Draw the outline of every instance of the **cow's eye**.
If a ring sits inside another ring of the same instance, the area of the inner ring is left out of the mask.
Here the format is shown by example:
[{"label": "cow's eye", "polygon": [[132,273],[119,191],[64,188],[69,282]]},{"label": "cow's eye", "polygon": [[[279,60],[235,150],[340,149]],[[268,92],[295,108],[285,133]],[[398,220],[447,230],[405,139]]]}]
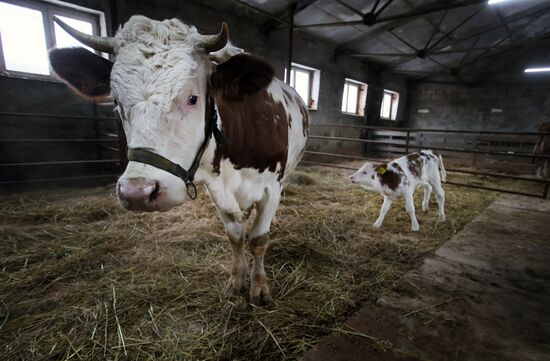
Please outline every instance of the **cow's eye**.
[{"label": "cow's eye", "polygon": [[367,174],[367,171],[364,171],[363,174]]},{"label": "cow's eye", "polygon": [[188,97],[187,101],[187,105],[192,106],[196,104],[198,100],[198,96],[194,95],[192,95]]}]

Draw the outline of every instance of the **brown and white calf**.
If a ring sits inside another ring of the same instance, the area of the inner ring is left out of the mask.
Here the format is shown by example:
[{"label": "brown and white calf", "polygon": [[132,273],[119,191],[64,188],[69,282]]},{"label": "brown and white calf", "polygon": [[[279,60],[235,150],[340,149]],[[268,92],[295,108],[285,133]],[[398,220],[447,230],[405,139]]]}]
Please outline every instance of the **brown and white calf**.
[{"label": "brown and white calf", "polygon": [[417,153],[412,153],[394,160],[386,164],[382,164],[375,167],[372,163],[366,163],[355,173],[350,177],[351,181],[368,190],[377,191],[385,198],[378,218],[373,225],[374,228],[380,228],[393,201],[400,197],[404,197],[406,210],[410,217],[413,231],[419,231],[419,225],[416,216],[413,196],[416,189],[420,186],[424,187],[424,198],[422,204],[422,210],[427,212],[432,188],[435,192],[439,210],[439,221],[445,221],[444,205],[445,201],[445,194],[441,182],[446,182],[446,173],[441,155],[436,154],[430,150],[424,150]]},{"label": "brown and white calf", "polygon": [[[263,59],[247,54],[228,44],[228,31],[226,23],[218,35],[201,35],[195,28],[176,19],[157,21],[141,16],[133,16],[112,38],[88,36],[55,19],[63,28],[80,41],[96,50],[114,54],[114,62],[80,48],[55,49],[50,52],[51,65],[56,74],[84,97],[98,99],[112,96],[123,123],[129,150],[129,162],[117,185],[117,197],[124,208],[135,211],[166,211],[196,196],[195,182],[204,183],[223,222],[233,250],[233,263],[228,289],[235,293],[248,294],[253,304],[268,304],[271,298],[263,263],[271,224],[279,204],[284,181],[300,160],[305,148],[308,124],[308,108],[293,89],[274,77],[274,68]],[[246,229],[243,214],[255,205],[257,212],[250,229]],[[246,242],[253,257],[251,276],[245,254]]]}]

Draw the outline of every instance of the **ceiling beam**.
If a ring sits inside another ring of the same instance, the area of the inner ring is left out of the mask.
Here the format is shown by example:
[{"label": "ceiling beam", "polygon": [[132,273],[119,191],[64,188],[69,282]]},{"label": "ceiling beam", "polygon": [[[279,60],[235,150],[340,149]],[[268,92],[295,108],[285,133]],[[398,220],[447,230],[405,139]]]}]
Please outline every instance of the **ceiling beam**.
[{"label": "ceiling beam", "polygon": [[[492,49],[497,50],[521,47],[535,45],[548,44],[550,47],[550,33],[545,33],[542,35],[535,38],[538,40],[516,41],[509,44],[494,46],[471,47],[466,49],[458,49],[443,51],[432,52],[430,55],[442,55],[460,53],[468,53],[472,52]],[[347,53],[348,56],[360,58],[365,57],[418,57],[418,53]],[[473,45],[478,44],[475,41]]]},{"label": "ceiling beam", "polygon": [[433,39],[438,32],[441,32],[441,26],[448,12],[448,9],[446,9],[443,13],[437,25],[434,25],[434,29],[430,37],[426,43],[424,47],[424,49],[427,49],[430,45]]},{"label": "ceiling beam", "polygon": [[357,15],[361,16],[362,18],[363,14],[361,11],[350,5],[346,2],[341,0],[335,0],[337,3],[345,7],[349,10]]},{"label": "ceiling beam", "polygon": [[471,53],[471,52],[475,50],[477,44],[481,37],[477,37],[469,49],[470,50],[466,52],[459,63],[456,68],[461,69],[464,63],[469,57]]},{"label": "ceiling beam", "polygon": [[550,9],[550,6],[539,6],[534,9],[524,11],[510,16],[503,21],[499,20],[499,21],[491,25],[485,27],[472,33],[468,34],[463,37],[441,45],[436,51],[441,50],[449,46],[465,41],[475,38],[478,36],[483,35],[489,32],[505,26],[511,23],[518,21],[527,17],[542,15],[546,11]]},{"label": "ceiling beam", "polygon": [[[427,44],[424,48],[426,48],[429,44],[437,32],[441,32],[441,25],[449,10],[450,9],[445,9],[443,15],[440,19],[438,24],[433,23],[428,17],[424,17],[424,20],[431,24],[434,29],[430,38]],[[401,60],[395,61],[391,63],[393,64],[398,63],[396,66],[406,63],[410,61],[412,57],[402,57]],[[418,18],[409,18],[404,24],[402,19],[396,27],[399,27],[414,21]],[[406,4],[414,10],[416,10],[415,6],[408,0],[404,0]],[[427,56],[426,51],[422,51],[422,54],[415,53],[417,58],[420,54],[422,58]],[[399,21],[395,21],[389,24],[397,23]],[[456,2],[459,0],[452,0]]]},{"label": "ceiling beam", "polygon": [[462,27],[483,10],[487,7],[481,6],[469,16],[464,19],[458,24],[446,33],[433,44],[430,46],[423,49],[427,52],[428,52],[435,48],[442,42],[449,37],[455,32]]},{"label": "ceiling beam", "polygon": [[[288,6],[294,6],[294,15],[296,15],[309,7],[314,4],[318,0],[296,0],[298,1],[291,2]],[[262,33],[267,34],[278,28],[281,22],[273,19],[266,22],[259,27]],[[278,19],[282,17],[288,17],[288,7],[285,7],[285,9],[273,16]],[[288,21],[284,24],[288,25]]]},{"label": "ceiling beam", "polygon": [[[342,55],[350,51],[347,49],[352,49],[360,43],[362,43],[366,41],[365,37],[375,38],[387,31],[399,28],[412,22],[416,20],[416,18],[408,18],[406,19],[396,20],[376,25],[371,29],[367,33],[366,31],[362,34],[349,41],[338,46],[335,51],[335,55]],[[416,9],[413,4],[408,0],[403,1],[413,10],[417,10]],[[371,13],[376,9],[376,6],[372,6]],[[379,0],[374,5],[376,5],[381,1]],[[430,24],[435,25],[430,22]]]},{"label": "ceiling beam", "polygon": [[372,7],[370,12],[373,13],[375,13],[378,6],[381,0],[376,0]]},{"label": "ceiling beam", "polygon": [[[474,58],[461,66],[460,71],[465,68],[475,63],[479,60],[487,56],[494,55],[490,53],[495,52],[495,49],[499,47],[503,42],[509,39],[512,39],[515,35],[519,33],[527,27],[531,25],[531,22],[528,23],[519,28],[512,32],[507,34],[507,36],[502,39]],[[500,53],[510,51],[514,49],[514,47],[513,47],[507,49],[505,48],[496,52]],[[534,21],[538,19],[546,13],[539,13],[531,20]],[[548,36],[548,32],[537,37],[538,38],[543,39]]]},{"label": "ceiling beam", "polygon": [[274,21],[278,23],[288,25],[288,23],[286,20],[280,19],[280,17],[273,15],[270,13],[266,11],[248,3],[242,0],[232,0],[235,2],[249,8],[266,16],[270,18]]},{"label": "ceiling beam", "polygon": [[[479,54],[473,59],[465,63],[463,58],[457,67],[452,68],[449,74],[458,79],[463,79],[463,76],[476,74],[475,67],[480,60],[491,56],[500,55],[506,52],[509,52],[515,48],[503,47],[495,52],[499,47],[501,43],[511,38],[515,35],[523,30],[530,25],[532,21],[535,21],[547,13],[544,12],[535,13],[534,19],[513,32],[509,33],[499,41],[491,46],[488,47],[483,53]],[[432,77],[432,76],[445,74],[445,71],[437,71],[430,74],[415,78],[415,80],[420,80]],[[538,35],[537,39],[543,39],[550,36],[550,32]],[[475,70],[467,73],[462,72],[464,69],[473,65]]]},{"label": "ceiling beam", "polygon": [[[500,20],[495,24],[490,25],[467,35],[459,39],[456,39],[450,42],[443,44],[433,51],[427,53],[434,55],[441,55],[444,50],[442,50],[452,45],[482,36],[491,31],[493,31],[511,23],[533,16],[539,17],[545,14],[550,8],[550,6],[537,6],[535,9],[527,10],[509,17],[504,21]],[[403,59],[392,62],[384,66],[388,69],[394,69],[411,60],[410,58],[403,58]]]},{"label": "ceiling beam", "polygon": [[[436,12],[457,8],[488,2],[485,0],[463,0],[458,2],[449,4],[440,4],[429,6],[425,6],[406,13],[384,17],[379,17],[381,10],[379,10],[375,13],[369,13],[363,14],[363,19],[354,21],[345,21],[315,24],[297,25],[296,28],[301,29],[305,28],[326,27],[330,27],[354,25],[365,25],[370,26],[381,23],[398,20],[414,18]],[[387,7],[393,0],[388,0],[385,4]]]}]

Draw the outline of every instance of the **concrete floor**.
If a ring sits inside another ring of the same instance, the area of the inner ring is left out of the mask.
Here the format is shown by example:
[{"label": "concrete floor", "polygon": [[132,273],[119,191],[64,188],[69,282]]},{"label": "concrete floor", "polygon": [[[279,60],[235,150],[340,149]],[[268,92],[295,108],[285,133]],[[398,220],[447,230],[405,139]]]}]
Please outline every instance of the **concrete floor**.
[{"label": "concrete floor", "polygon": [[396,290],[384,296],[374,305],[365,306],[354,318],[347,321],[340,331],[328,337],[303,357],[302,361],[410,360],[550,360],[550,201],[507,195],[499,198],[483,213],[445,244],[417,270],[410,272],[399,281]]}]

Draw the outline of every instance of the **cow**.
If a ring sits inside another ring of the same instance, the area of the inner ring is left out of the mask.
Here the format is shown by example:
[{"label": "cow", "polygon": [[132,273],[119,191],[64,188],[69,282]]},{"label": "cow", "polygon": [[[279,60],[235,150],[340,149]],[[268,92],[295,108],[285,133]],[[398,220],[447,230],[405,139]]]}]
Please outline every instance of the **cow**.
[{"label": "cow", "polygon": [[384,198],[379,217],[372,226],[376,228],[380,228],[393,201],[402,196],[405,201],[405,208],[411,219],[412,231],[419,231],[419,226],[416,216],[413,196],[416,189],[420,186],[424,186],[424,196],[422,206],[424,212],[428,211],[430,197],[432,188],[435,192],[439,210],[439,220],[443,222],[446,218],[444,210],[445,194],[441,182],[446,182],[446,173],[441,155],[437,154],[430,150],[424,150],[417,153],[413,153],[396,159],[388,163],[375,166],[371,163],[365,163],[357,172],[350,176],[350,181],[368,190],[379,192]]},{"label": "cow", "polygon": [[[98,51],[114,54],[114,62],[81,48],[52,49],[49,54],[52,71],[85,98],[96,100],[111,97],[120,116],[127,140],[129,161],[116,186],[117,199],[123,208],[133,211],[166,211],[196,197],[195,183],[204,184],[220,216],[232,247],[232,266],[227,291],[247,297],[253,305],[266,305],[273,302],[263,264],[268,244],[268,234],[280,201],[282,189],[288,174],[294,170],[304,153],[308,130],[308,109],[294,89],[274,77],[274,68],[264,59],[244,52],[228,43],[228,25],[223,22],[220,33],[213,35],[202,35],[194,27],[175,19],[156,21],[143,16],[133,16],[111,37],[90,36],[74,29],[57,18],[53,18],[62,28],[82,43]],[[256,216],[248,230],[245,216],[252,207],[256,207]],[[245,253],[246,244],[254,259],[250,272]]]}]

